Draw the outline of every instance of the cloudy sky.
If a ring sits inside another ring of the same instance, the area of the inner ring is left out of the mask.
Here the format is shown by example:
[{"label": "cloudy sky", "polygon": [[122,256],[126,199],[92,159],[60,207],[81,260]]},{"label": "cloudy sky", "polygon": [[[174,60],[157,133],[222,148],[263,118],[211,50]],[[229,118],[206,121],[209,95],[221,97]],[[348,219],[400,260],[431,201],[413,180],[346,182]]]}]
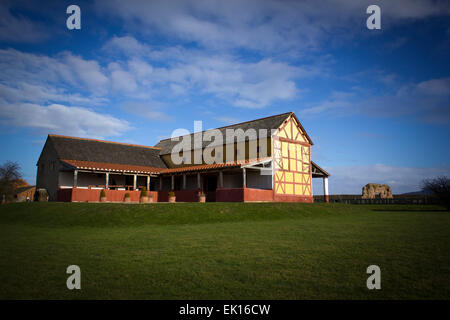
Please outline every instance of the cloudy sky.
[{"label": "cloudy sky", "polygon": [[[395,194],[418,190],[421,179],[450,173],[450,2],[425,0],[353,1],[336,0],[286,1],[241,0],[161,1],[2,1],[0,5],[0,162],[11,160],[19,162],[28,183],[35,184],[36,163],[48,133],[88,137],[147,145],[153,145],[177,128],[193,129],[193,120],[202,120],[204,129],[211,128],[294,110],[313,141],[312,159],[331,173],[330,193],[360,193],[363,185],[369,182],[390,184]],[[381,30],[370,30],[366,28],[367,8],[371,3],[381,6]],[[66,8],[75,3],[81,8],[81,30],[68,30]],[[321,193],[321,180],[314,185],[315,193]]]}]

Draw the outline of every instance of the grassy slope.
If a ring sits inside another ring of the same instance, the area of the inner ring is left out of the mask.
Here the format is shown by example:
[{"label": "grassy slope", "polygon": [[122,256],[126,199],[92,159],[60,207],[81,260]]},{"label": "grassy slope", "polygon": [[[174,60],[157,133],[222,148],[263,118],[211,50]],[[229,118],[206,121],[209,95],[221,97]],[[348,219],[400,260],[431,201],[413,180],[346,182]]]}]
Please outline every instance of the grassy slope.
[{"label": "grassy slope", "polygon": [[[23,203],[0,206],[0,298],[51,298],[194,299],[248,299],[375,298],[450,298],[450,214],[437,207],[426,206],[293,204],[283,203],[276,204],[214,203],[128,205],[120,204]],[[366,267],[371,264],[380,265],[382,272],[382,291],[369,291],[366,287]],[[80,265],[82,272],[82,290],[69,291],[65,285],[67,275],[64,270],[71,264]]]}]

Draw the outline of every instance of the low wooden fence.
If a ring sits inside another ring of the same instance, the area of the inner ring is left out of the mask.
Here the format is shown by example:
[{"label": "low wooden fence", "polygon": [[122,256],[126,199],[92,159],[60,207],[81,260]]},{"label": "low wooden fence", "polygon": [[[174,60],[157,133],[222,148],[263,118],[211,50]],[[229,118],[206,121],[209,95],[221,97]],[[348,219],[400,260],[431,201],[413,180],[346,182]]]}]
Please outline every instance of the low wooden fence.
[{"label": "low wooden fence", "polygon": [[[437,198],[433,196],[408,196],[396,195],[391,199],[383,199],[379,198],[371,199],[362,199],[361,195],[329,195],[330,203],[336,203],[359,204],[440,204]],[[324,202],[324,195],[318,195],[314,197],[314,202]]]}]

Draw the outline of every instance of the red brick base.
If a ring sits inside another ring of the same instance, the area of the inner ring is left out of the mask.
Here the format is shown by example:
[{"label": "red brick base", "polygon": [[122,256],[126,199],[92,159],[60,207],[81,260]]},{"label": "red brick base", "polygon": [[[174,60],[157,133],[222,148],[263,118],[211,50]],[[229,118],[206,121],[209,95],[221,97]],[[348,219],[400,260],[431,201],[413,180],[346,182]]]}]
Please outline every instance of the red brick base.
[{"label": "red brick base", "polygon": [[243,188],[234,188],[222,189],[220,188],[216,190],[216,201],[219,202],[243,202],[244,200],[244,193]]},{"label": "red brick base", "polygon": [[273,201],[273,191],[271,190],[260,189],[250,188],[230,188],[222,189],[220,188],[216,190],[216,202],[250,202],[269,201]]},{"label": "red brick base", "polygon": [[[292,202],[313,203],[313,197],[307,197],[287,195],[274,195],[272,190],[248,188],[232,188],[222,189],[220,188],[216,190],[216,202],[255,202],[262,201],[269,202],[273,201],[280,202]],[[100,202],[101,189],[87,189],[76,188],[72,189],[62,189],[58,190],[58,201],[73,202]],[[131,202],[139,202],[140,198],[140,191],[112,190],[105,190],[107,202],[124,202],[125,194],[129,192]],[[199,190],[177,190],[175,194],[177,202],[198,202]],[[153,196],[153,202],[168,202],[168,191],[148,191],[148,196]],[[329,198],[325,198],[325,202],[329,202]]]},{"label": "red brick base", "polygon": [[279,202],[292,202],[309,203],[313,203],[314,201],[313,197],[311,196],[304,196],[284,195],[275,195],[274,197],[274,201]]},{"label": "red brick base", "polygon": [[[75,188],[71,189],[58,189],[58,201],[69,202],[100,202],[100,197],[101,189],[88,189]],[[105,190],[106,198],[106,202],[124,202],[126,192],[130,194],[130,202],[140,202],[140,195],[141,191],[114,190],[113,190]],[[154,202],[158,202],[158,192],[148,191],[148,197],[152,196]]]}]

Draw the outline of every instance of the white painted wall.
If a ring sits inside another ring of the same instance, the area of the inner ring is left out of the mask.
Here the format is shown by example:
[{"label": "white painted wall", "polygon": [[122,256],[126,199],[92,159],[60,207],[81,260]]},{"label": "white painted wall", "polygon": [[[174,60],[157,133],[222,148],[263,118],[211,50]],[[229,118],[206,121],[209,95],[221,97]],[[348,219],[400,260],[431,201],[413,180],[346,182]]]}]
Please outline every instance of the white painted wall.
[{"label": "white painted wall", "polygon": [[114,174],[110,173],[109,178],[109,185],[125,185],[125,175],[119,174]]},{"label": "white painted wall", "polygon": [[164,177],[162,182],[162,191],[170,191],[171,189],[171,178],[169,177]]},{"label": "white painted wall", "polygon": [[258,171],[246,169],[247,175],[247,187],[250,188],[268,189],[272,189],[272,175],[261,175],[259,169]]},{"label": "white painted wall", "polygon": [[223,174],[223,182],[224,188],[241,188],[243,187],[243,183],[242,172],[234,174]]},{"label": "white painted wall", "polygon": [[[77,186],[81,188],[83,187],[87,187],[90,185],[105,185],[106,181],[106,175],[103,173],[94,173],[78,172]],[[59,174],[59,188],[73,188],[73,179],[74,177],[73,172],[60,171]],[[125,175],[119,174],[110,173],[109,177],[109,185],[124,185],[126,180]],[[146,186],[147,177],[143,176],[138,176],[137,186]]]},{"label": "white painted wall", "polygon": [[58,177],[59,187],[62,188],[72,188],[73,186],[73,172],[71,172],[61,171],[63,172],[59,172],[59,179]]},{"label": "white painted wall", "polygon": [[196,190],[198,189],[197,182],[197,175],[187,175],[186,178],[186,190]]},{"label": "white painted wall", "polygon": [[90,173],[82,172],[78,172],[77,186],[80,187],[87,187],[90,185],[105,185],[106,180],[105,174]]}]

